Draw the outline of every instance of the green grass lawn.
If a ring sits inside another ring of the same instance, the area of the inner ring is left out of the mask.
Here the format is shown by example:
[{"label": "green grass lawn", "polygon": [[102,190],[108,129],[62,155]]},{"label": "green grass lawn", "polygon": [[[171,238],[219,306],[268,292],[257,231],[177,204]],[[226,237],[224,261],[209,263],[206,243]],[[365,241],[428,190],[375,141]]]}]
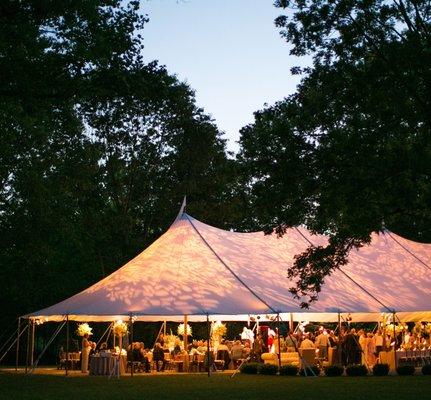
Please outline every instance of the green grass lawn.
[{"label": "green grass lawn", "polygon": [[214,375],[209,378],[204,375],[162,375],[123,377],[119,380],[102,377],[94,377],[34,375],[30,376],[0,373],[0,399],[50,399],[61,400],[76,399],[81,400],[137,399],[141,400],[154,399],[211,399],[228,400],[232,399],[291,400],[299,399],[303,400],[314,399],[324,400],[387,399],[431,399],[431,376],[402,377],[398,376],[380,377],[362,377],[352,378],[346,377],[332,378],[320,377],[316,378],[238,375],[232,379],[227,375]]}]

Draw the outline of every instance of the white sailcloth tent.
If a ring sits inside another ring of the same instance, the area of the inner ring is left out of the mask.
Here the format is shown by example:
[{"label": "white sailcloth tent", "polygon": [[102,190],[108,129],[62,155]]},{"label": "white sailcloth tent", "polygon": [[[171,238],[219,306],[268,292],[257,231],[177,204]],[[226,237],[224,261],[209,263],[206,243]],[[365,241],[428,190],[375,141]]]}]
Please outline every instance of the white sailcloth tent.
[{"label": "white sailcloth tent", "polygon": [[263,320],[278,312],[283,320],[336,322],[339,316],[351,314],[353,321],[378,321],[381,313],[396,313],[398,318],[403,321],[431,320],[431,244],[415,243],[389,232],[373,235],[371,244],[351,253],[348,264],[327,278],[318,299],[309,310],[300,309],[300,301],[294,299],[288,289],[295,285],[287,279],[287,269],[293,262],[295,255],[300,253],[311,244],[325,244],[326,237],[313,235],[303,228],[292,228],[281,238],[260,232],[250,233],[240,233],[222,230],[201,222],[181,211],[176,220],[160,238],[124,266],[87,289],[57,304],[24,317],[44,321],[62,321],[67,314],[68,320],[83,321],[111,321],[130,318],[145,321],[182,321],[186,314],[189,321],[205,321],[208,314],[211,319],[227,320],[246,320],[251,316],[260,315]]}]

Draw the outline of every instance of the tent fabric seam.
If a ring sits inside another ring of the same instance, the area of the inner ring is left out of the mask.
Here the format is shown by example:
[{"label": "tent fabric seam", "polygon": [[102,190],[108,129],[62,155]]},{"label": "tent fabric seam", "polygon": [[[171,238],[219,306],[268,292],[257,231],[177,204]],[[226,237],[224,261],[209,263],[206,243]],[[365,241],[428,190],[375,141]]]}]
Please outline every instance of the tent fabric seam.
[{"label": "tent fabric seam", "polygon": [[[344,271],[343,271],[341,267],[339,267],[338,270],[351,281],[356,285],[363,291],[382,306],[387,309],[390,313],[395,313],[395,310],[392,310],[366,289],[361,285],[358,283]],[[312,246],[314,247],[314,245],[309,239],[305,237],[301,231],[296,227],[294,227],[295,229],[304,239],[306,241]]]},{"label": "tent fabric seam", "polygon": [[218,254],[206,240],[203,236],[195,226],[189,217],[185,212],[184,214],[191,225],[196,232],[204,243],[213,253],[216,257],[221,263],[235,278],[237,280],[254,296],[272,311],[276,314],[280,312],[276,310],[263,299],[253,290],[234,272],[222,259]]}]

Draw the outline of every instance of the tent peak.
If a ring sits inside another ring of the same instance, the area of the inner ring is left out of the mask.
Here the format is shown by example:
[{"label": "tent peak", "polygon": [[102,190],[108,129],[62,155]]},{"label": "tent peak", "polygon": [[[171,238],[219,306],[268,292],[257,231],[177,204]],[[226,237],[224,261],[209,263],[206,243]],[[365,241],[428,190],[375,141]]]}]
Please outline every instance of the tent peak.
[{"label": "tent peak", "polygon": [[174,223],[181,219],[184,213],[185,213],[186,205],[187,207],[187,203],[186,194],[183,199],[182,204],[178,213],[174,221]]}]

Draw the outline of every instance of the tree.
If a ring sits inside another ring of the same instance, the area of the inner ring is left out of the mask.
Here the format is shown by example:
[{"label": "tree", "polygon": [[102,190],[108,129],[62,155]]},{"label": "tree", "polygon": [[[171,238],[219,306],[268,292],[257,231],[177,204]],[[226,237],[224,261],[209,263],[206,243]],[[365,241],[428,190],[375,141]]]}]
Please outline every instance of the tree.
[{"label": "tree", "polygon": [[269,231],[275,226],[278,233],[282,235],[287,226],[305,224],[312,232],[330,235],[327,247],[310,246],[303,254],[298,255],[293,266],[288,269],[288,275],[297,281],[291,292],[303,301],[304,308],[318,298],[325,276],[346,263],[350,250],[368,244],[371,233],[382,231],[385,227],[414,240],[431,241],[431,199],[431,113],[431,64],[430,7],[427,1],[323,1],[278,1],[275,5],[287,11],[275,20],[283,37],[292,45],[291,54],[299,56],[311,54],[313,58],[312,67],[294,68],[292,72],[304,74],[296,93],[274,105],[255,113],[255,122],[242,130],[240,160],[246,173],[259,224]]},{"label": "tree", "polygon": [[[161,234],[173,220],[184,195],[188,195],[191,211],[195,210],[211,221],[233,221],[235,217],[229,203],[234,194],[231,187],[235,171],[232,160],[228,159],[221,133],[207,115],[196,106],[193,91],[156,62],[144,63],[141,31],[147,20],[136,1],[59,1],[9,0],[0,3],[0,238],[1,279],[3,286],[0,296],[4,311],[2,322],[11,321],[14,317],[57,302],[81,290],[115,270]],[[227,202],[220,208],[220,200]]]}]

